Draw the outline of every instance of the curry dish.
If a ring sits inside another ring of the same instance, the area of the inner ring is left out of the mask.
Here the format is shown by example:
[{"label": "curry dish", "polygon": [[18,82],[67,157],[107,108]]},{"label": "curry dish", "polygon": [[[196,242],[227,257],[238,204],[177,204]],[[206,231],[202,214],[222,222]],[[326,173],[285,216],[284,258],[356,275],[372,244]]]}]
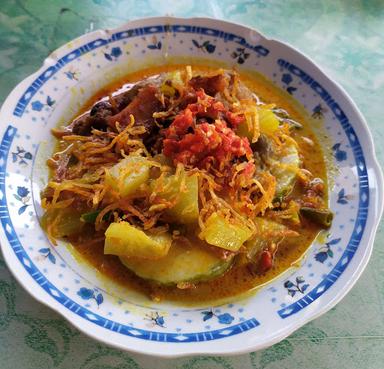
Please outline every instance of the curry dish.
[{"label": "curry dish", "polygon": [[41,222],[53,244],[58,239],[69,241],[84,258],[105,275],[156,300],[165,299],[191,303],[231,297],[250,290],[266,282],[285,270],[298,260],[322,228],[329,227],[333,216],[327,207],[327,192],[324,156],[306,117],[295,108],[287,97],[266,81],[240,75],[236,71],[197,66],[178,65],[148,69],[128,76],[123,86],[114,85],[100,92],[69,125],[52,130],[58,141],[56,151],[48,161],[51,172],[50,180],[42,194],[43,217]]}]

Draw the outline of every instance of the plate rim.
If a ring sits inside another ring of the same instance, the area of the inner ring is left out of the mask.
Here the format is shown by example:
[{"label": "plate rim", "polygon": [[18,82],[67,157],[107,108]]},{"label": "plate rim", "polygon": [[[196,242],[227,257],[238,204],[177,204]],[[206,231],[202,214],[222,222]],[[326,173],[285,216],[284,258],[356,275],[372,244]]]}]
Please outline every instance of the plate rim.
[{"label": "plate rim", "polygon": [[[316,62],[295,47],[288,43],[264,36],[261,32],[250,26],[228,21],[206,17],[195,17],[187,18],[169,17],[152,17],[138,18],[107,30],[96,30],[82,35],[57,48],[44,60],[40,68],[17,84],[7,97],[1,107],[0,115],[4,114],[5,108],[22,89],[31,83],[44,69],[49,59],[55,59],[54,54],[60,54],[69,43],[78,42],[84,39],[107,33],[112,33],[132,26],[143,21],[159,22],[196,21],[211,21],[219,25],[224,23],[228,27],[235,25],[244,29],[253,31],[264,39],[290,49],[300,57],[305,59],[327,83],[340,92],[341,97],[345,100],[356,115],[365,134],[369,146],[364,145],[364,155],[365,159],[373,170],[379,189],[373,205],[377,206],[377,217],[369,230],[370,234],[365,243],[364,254],[352,276],[348,282],[344,284],[341,290],[326,304],[321,307],[309,317],[296,318],[295,323],[291,325],[273,339],[255,346],[221,352],[219,347],[215,352],[208,348],[189,351],[167,353],[159,351],[150,353],[144,349],[136,349],[125,345],[109,341],[87,329],[84,325],[94,326],[89,322],[77,316],[66,309],[49,295],[48,302],[46,292],[42,290],[36,291],[33,284],[30,288],[22,278],[21,273],[31,278],[24,269],[11,267],[15,262],[9,252],[8,241],[4,234],[2,226],[0,233],[1,247],[7,266],[22,287],[36,300],[62,315],[68,322],[87,335],[108,345],[132,352],[166,358],[171,358],[205,354],[226,356],[245,353],[266,348],[282,340],[307,323],[325,313],[338,303],[347,294],[357,281],[364,270],[372,253],[374,240],[383,210],[383,175],[376,156],[372,134],[365,119],[355,103],[341,85],[329,77]],[[126,336],[127,341],[132,339],[138,343],[136,339]],[[181,347],[182,343],[176,346]]]}]

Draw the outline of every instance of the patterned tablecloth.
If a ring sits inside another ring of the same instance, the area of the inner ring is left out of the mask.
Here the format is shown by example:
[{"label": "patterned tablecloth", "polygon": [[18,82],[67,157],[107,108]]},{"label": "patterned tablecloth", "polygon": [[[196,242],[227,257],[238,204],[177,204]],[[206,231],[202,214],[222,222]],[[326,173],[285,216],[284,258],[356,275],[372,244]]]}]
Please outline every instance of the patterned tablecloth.
[{"label": "patterned tablecloth", "polygon": [[[367,120],[373,134],[380,163],[384,165],[384,125],[382,121],[384,96],[384,0],[256,0],[252,1],[208,0],[125,1],[121,0],[0,0],[0,104],[16,84],[38,68],[46,56],[57,47],[77,36],[94,29],[112,27],[134,18],[158,15],[207,16],[229,20],[253,26],[269,36],[278,38],[295,46],[318,62],[328,74],[342,85],[357,103]],[[146,368],[215,369],[250,368],[285,369],[296,368],[379,369],[384,367],[384,251],[381,247],[384,240],[384,228],[381,222],[370,263],[358,283],[343,301],[325,315],[310,323],[282,342],[268,349],[255,353],[228,358],[214,357],[198,357],[173,360],[163,360],[125,353],[98,343],[80,333],[52,311],[33,300],[14,280],[0,255],[0,367],[4,369],[43,368],[129,369]]]}]

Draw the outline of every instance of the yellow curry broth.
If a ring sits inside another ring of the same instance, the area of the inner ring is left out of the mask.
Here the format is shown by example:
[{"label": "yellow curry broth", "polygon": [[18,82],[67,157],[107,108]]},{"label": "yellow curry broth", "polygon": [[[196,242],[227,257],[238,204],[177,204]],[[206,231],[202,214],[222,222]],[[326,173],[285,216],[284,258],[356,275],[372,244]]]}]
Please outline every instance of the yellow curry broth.
[{"label": "yellow curry broth", "polygon": [[[299,236],[281,243],[276,254],[273,268],[263,275],[256,276],[251,274],[245,264],[235,263],[231,269],[223,275],[213,280],[196,284],[196,288],[187,289],[165,286],[158,286],[137,277],[122,264],[117,256],[104,255],[103,251],[104,243],[102,233],[97,238],[91,228],[77,237],[70,238],[71,243],[84,258],[88,262],[103,274],[120,284],[150,296],[168,300],[177,301],[187,304],[194,304],[232,297],[256,288],[266,283],[297,263],[301,258],[318,233],[320,228],[305,222],[299,229]],[[262,76],[252,73],[241,75],[242,81],[266,103],[272,103],[286,110],[291,118],[301,123],[304,127],[299,130],[294,130],[292,136],[298,142],[303,167],[309,170],[315,176],[323,179],[327,183],[324,155],[316,138],[310,127],[311,118],[294,101],[288,94],[280,90]],[[89,109],[96,101],[121,87],[123,83],[131,83],[163,72],[167,72],[186,67],[183,65],[170,65],[141,70],[130,75],[122,82],[112,84],[97,93],[84,107],[83,112]],[[194,66],[193,72],[214,73],[217,68]]]}]

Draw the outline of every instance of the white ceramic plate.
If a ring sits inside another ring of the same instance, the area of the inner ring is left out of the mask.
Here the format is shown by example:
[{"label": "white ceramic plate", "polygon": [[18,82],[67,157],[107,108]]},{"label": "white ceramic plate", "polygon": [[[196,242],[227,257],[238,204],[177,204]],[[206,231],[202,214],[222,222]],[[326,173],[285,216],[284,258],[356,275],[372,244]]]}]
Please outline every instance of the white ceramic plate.
[{"label": "white ceramic plate", "polygon": [[[278,41],[267,39],[256,31],[243,26],[212,19],[151,18],[133,21],[114,30],[96,31],[82,36],[61,47],[49,56],[38,71],[21,82],[7,98],[0,112],[0,237],[3,254],[10,269],[23,287],[35,298],[61,314],[80,330],[96,339],[125,350],[165,357],[199,354],[232,355],[256,350],[278,342],[307,322],[329,310],[350,290],[364,269],[371,254],[375,232],[382,212],[383,194],[383,180],[375,156],[371,137],[363,117],[346,93],[323,73],[313,62],[291,47]],[[72,117],[85,101],[104,85],[148,64],[168,63],[179,58],[186,60],[191,56],[223,61],[230,66],[258,71],[288,92],[303,105],[308,112],[324,119],[325,129],[333,145],[334,164],[339,168],[330,197],[330,206],[336,215],[325,244],[314,243],[300,267],[285,273],[250,298],[219,306],[205,306],[201,308],[182,308],[164,303],[152,303],[101,278],[86,264],[78,262],[63,244],[53,248],[38,223],[40,213],[39,192],[47,182],[47,170],[44,163],[54,145],[49,129]]]}]

